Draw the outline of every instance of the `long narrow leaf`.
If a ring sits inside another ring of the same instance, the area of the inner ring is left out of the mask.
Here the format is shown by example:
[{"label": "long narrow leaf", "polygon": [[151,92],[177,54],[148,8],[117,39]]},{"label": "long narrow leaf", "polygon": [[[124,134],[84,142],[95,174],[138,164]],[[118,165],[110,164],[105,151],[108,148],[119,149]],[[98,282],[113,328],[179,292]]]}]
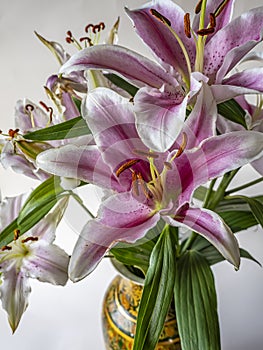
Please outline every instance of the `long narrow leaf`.
[{"label": "long narrow leaf", "polygon": [[60,187],[60,182],[59,178],[52,176],[47,180],[40,185],[32,192],[22,208],[18,217],[3,230],[0,234],[0,247],[4,246],[8,244],[13,240],[14,236],[14,230],[19,229],[21,234],[25,233],[41,220],[56,204],[63,196],[68,195],[67,193],[64,193],[64,189]]},{"label": "long narrow leaf", "polygon": [[175,272],[176,256],[175,254],[177,238],[173,231],[166,227],[160,237],[152,252],[150,260],[150,265],[146,275],[145,282],[138,315],[135,338],[134,343],[133,350],[154,350],[158,341],[163,328],[166,316],[171,303],[175,277]]},{"label": "long narrow leaf", "polygon": [[233,99],[226,101],[217,105],[218,109],[218,113],[220,114],[227,119],[233,122],[237,123],[241,125],[246,129],[247,129],[247,127],[245,117],[246,113],[238,103]]},{"label": "long narrow leaf", "polygon": [[190,250],[180,257],[176,265],[177,267],[174,293],[176,313],[182,348],[184,350],[194,350],[198,349],[207,350],[220,350],[220,336],[217,309],[217,301],[213,275],[207,260],[199,253],[194,250]]},{"label": "long narrow leaf", "polygon": [[24,138],[30,140],[44,141],[57,140],[68,139],[81,136],[86,135],[91,133],[85,121],[82,117],[76,117],[65,122],[52,126],[35,131],[24,135]]}]

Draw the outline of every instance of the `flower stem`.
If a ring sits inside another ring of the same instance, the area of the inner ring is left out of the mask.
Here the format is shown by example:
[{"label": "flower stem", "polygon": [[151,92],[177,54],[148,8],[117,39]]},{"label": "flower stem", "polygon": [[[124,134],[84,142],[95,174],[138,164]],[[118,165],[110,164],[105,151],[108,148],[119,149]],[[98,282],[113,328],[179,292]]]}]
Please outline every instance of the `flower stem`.
[{"label": "flower stem", "polygon": [[73,199],[75,199],[80,206],[87,212],[89,216],[93,218],[95,217],[90,211],[84,204],[82,199],[75,193],[71,191],[70,190],[70,195],[71,195]]},{"label": "flower stem", "polygon": [[226,196],[230,194],[241,190],[252,186],[257,184],[263,181],[263,177],[259,178],[255,180],[240,186],[234,188],[230,190],[225,193]]}]

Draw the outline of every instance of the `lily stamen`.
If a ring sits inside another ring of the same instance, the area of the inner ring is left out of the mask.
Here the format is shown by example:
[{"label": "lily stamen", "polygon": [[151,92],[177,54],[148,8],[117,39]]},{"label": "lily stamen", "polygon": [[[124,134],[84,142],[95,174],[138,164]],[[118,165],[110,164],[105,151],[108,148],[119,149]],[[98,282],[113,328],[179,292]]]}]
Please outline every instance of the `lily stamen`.
[{"label": "lily stamen", "polygon": [[175,158],[178,158],[184,151],[186,147],[187,143],[187,137],[186,133],[183,132],[183,139],[181,145],[180,145],[178,150],[175,156]]},{"label": "lily stamen", "polygon": [[216,26],[216,17],[214,13],[210,13],[210,20],[209,24],[211,28],[215,28]]},{"label": "lily stamen", "polygon": [[200,13],[202,5],[203,0],[200,0],[196,6],[195,9],[195,14],[196,14]]},{"label": "lily stamen", "polygon": [[48,107],[43,101],[39,101],[39,103],[48,113],[49,111],[49,123],[48,121],[47,126],[51,123],[52,123],[53,115],[53,109],[52,107]]},{"label": "lily stamen", "polygon": [[211,27],[207,28],[199,29],[197,32],[198,35],[202,36],[206,36],[210,34],[214,33],[215,28],[214,27]]},{"label": "lily stamen", "polygon": [[2,247],[1,246],[1,251],[9,250],[9,251],[13,248],[10,246],[6,245]]},{"label": "lily stamen", "polygon": [[115,172],[116,176],[119,177],[121,173],[127,169],[131,168],[134,165],[140,161],[140,159],[132,159],[128,161],[121,165]]},{"label": "lily stamen", "polygon": [[219,5],[215,11],[214,13],[215,17],[218,17],[224,9],[228,3],[230,1],[228,0],[223,0]]},{"label": "lily stamen", "polygon": [[184,27],[185,35],[189,38],[191,38],[191,33],[190,18],[190,13],[186,13],[184,17]]},{"label": "lily stamen", "polygon": [[14,230],[14,241],[15,241],[19,238],[20,232],[20,231],[21,230],[18,229]]},{"label": "lily stamen", "polygon": [[22,240],[21,242],[24,243],[31,241],[38,241],[38,237],[36,237],[30,236],[32,237],[28,237]]},{"label": "lily stamen", "polygon": [[165,24],[169,26],[170,28],[171,24],[171,23],[169,19],[168,19],[156,10],[154,9],[150,9],[150,13],[160,21]]},{"label": "lily stamen", "polygon": [[133,152],[136,155],[144,156],[148,158],[154,158],[156,159],[160,156],[157,153],[149,151],[149,152],[142,150],[134,149]]},{"label": "lily stamen", "polygon": [[19,132],[19,129],[14,129],[16,130],[10,129],[9,128],[8,134],[12,139],[16,137],[17,133]]}]

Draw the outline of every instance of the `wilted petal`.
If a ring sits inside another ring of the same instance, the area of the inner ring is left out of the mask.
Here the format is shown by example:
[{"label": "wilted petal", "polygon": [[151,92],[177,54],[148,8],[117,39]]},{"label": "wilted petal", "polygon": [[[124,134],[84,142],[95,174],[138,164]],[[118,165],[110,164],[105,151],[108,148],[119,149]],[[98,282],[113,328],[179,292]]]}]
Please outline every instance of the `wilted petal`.
[{"label": "wilted petal", "polygon": [[73,252],[69,269],[70,278],[75,282],[83,278],[93,271],[104,255],[110,247],[119,241],[123,241],[132,243],[145,235],[147,231],[155,225],[159,219],[159,214],[153,215],[150,209],[145,205],[136,200],[128,193],[114,195],[106,199],[100,207],[99,215],[99,219],[95,219],[88,222],[81,233]]},{"label": "wilted petal", "polygon": [[166,64],[176,68],[177,70],[187,74],[187,67],[186,60],[177,39],[163,23],[152,15],[150,11],[152,8],[158,11],[162,15],[166,17],[171,22],[171,26],[180,38],[187,49],[190,61],[192,66],[194,65],[195,53],[195,47],[194,40],[187,38],[184,32],[184,12],[180,7],[170,0],[157,0],[139,9],[131,11],[126,8],[126,11],[133,22],[136,30],[139,35],[143,40],[152,50],[156,56],[156,58]]},{"label": "wilted petal", "polygon": [[170,148],[182,129],[186,114],[186,107],[188,99],[188,96],[184,97],[181,92],[176,89],[173,91],[161,91],[157,89],[145,88],[141,88],[136,95],[134,100],[136,117],[136,125],[139,135],[146,146],[155,151],[163,152]]},{"label": "wilted petal", "polygon": [[25,259],[23,264],[25,269],[29,277],[38,279],[42,282],[47,282],[51,283],[55,285],[65,285],[67,281],[68,277],[67,271],[68,269],[69,257],[62,249],[57,246],[52,244],[50,245],[42,241],[38,244],[32,245],[32,255]]},{"label": "wilted petal", "polygon": [[27,279],[21,271],[22,270],[18,270],[14,267],[3,274],[3,281],[0,285],[0,297],[2,301],[2,305],[8,314],[9,323],[14,333],[20,321],[20,320],[28,305],[28,297],[31,290],[28,278]]},{"label": "wilted petal", "polygon": [[167,74],[166,70],[147,58],[133,51],[117,45],[97,45],[82,50],[74,55],[61,67],[60,72],[63,73],[69,73],[75,71],[79,71],[91,69],[102,69],[111,72],[116,72],[128,79],[134,81],[139,84],[140,87],[142,83],[155,87],[159,87],[162,86],[163,82],[169,82],[172,84],[175,80],[171,75]]},{"label": "wilted petal", "polygon": [[213,37],[207,44],[205,49],[204,68],[204,74],[210,76],[216,76],[216,83],[220,83],[226,74],[254,47],[262,40],[263,7],[259,7],[248,12],[230,22],[229,24],[216,33]]},{"label": "wilted petal", "polygon": [[228,226],[224,222],[219,215],[212,211],[204,209],[194,208],[190,208],[187,204],[180,209],[176,212],[175,216],[175,220],[179,222],[194,231],[200,234],[207,239],[210,243],[214,245],[224,257],[228,261],[238,268],[240,263],[240,259],[239,248],[238,243],[234,235]]}]

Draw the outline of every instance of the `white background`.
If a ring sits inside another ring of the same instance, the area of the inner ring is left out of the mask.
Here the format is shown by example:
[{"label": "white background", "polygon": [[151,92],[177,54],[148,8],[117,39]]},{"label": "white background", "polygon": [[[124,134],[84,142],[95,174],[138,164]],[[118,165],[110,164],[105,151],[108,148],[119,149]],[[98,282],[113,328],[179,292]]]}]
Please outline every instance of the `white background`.
[{"label": "white background", "polygon": [[[51,0],[0,0],[0,75],[1,79],[0,90],[0,129],[6,131],[13,126],[14,105],[19,98],[27,97],[36,102],[40,100],[46,101],[43,88],[47,78],[58,70],[58,64],[47,49],[38,40],[32,31],[36,30],[47,39],[61,42],[70,52],[74,52],[64,40],[66,31],[70,29],[76,37],[82,36],[84,27],[89,23],[104,21],[108,30],[119,14],[121,16],[120,35],[120,44],[130,47],[146,54],[150,54],[134,33],[132,27],[123,10],[124,4],[132,8],[144,3],[141,1],[125,0],[77,0],[71,1]],[[93,274],[78,284],[68,283],[66,287],[55,287],[35,281],[31,283],[33,291],[30,296],[30,304],[15,335],[11,335],[5,311],[0,310],[0,338],[1,348],[11,350],[17,349],[24,350],[38,349],[61,350],[104,350],[100,320],[101,306],[104,293],[115,273],[108,261],[103,261]],[[235,272],[228,263],[220,263],[213,268],[217,287],[222,343],[222,350],[261,350],[263,346],[263,305],[262,301],[263,289],[263,269],[252,262],[243,260],[239,272]],[[78,209],[72,204],[73,214],[68,215],[59,230],[58,240],[70,254],[79,227],[86,219],[83,211],[80,218],[74,216]],[[3,196],[12,196],[25,191],[37,183],[0,168],[1,190]],[[245,248],[263,264],[263,231],[255,228],[238,235],[241,246]],[[239,14],[247,9],[262,5],[262,0],[238,0],[235,14]],[[178,3],[191,13],[196,1],[180,0]],[[97,204],[97,195],[87,190],[86,197],[94,203],[94,210]],[[248,167],[241,175],[249,179],[256,174]],[[255,193],[263,188],[259,185],[253,189]]]}]

